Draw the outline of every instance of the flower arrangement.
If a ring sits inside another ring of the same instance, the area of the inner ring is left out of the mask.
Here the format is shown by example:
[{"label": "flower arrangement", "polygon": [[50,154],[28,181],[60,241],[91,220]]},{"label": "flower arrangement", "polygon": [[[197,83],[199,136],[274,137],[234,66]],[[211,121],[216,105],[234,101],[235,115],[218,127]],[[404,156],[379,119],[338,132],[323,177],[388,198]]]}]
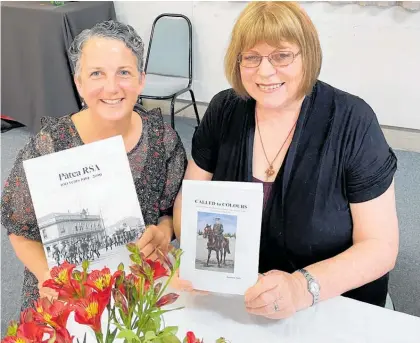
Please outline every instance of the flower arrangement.
[{"label": "flower arrangement", "polygon": [[[165,293],[166,289],[179,267],[180,263],[181,250],[172,248],[167,254],[157,250],[158,260],[146,259],[134,243],[130,243],[126,246],[130,253],[130,258],[133,264],[129,266],[131,273],[126,275],[123,264],[120,264],[117,271],[113,273],[106,267],[101,270],[95,270],[89,271],[89,261],[82,262],[82,270],[75,269],[76,265],[65,262],[51,270],[51,278],[43,283],[43,287],[48,287],[58,292],[58,299],[52,300],[41,298],[36,301],[33,308],[29,308],[22,312],[20,318],[20,323],[12,322],[2,343],[75,343],[74,338],[67,328],[67,321],[73,311],[76,323],[88,326],[94,333],[97,343],[111,343],[117,340],[127,343],[182,343],[176,336],[179,327],[173,326],[164,327],[162,315],[167,312],[180,309],[178,308],[168,310],[163,307],[175,303],[179,295],[175,293]],[[183,343],[204,343],[191,331],[186,333]],[[225,343],[225,339],[221,337],[215,343]],[[85,334],[83,343],[87,343]],[[108,317],[105,322],[103,316]]]}]

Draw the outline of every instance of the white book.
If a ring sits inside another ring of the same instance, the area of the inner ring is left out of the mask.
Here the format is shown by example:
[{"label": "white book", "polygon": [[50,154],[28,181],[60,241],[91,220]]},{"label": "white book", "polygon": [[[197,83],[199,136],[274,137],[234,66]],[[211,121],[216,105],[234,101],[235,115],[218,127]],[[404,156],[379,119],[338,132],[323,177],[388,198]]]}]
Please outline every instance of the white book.
[{"label": "white book", "polygon": [[263,187],[261,183],[205,181],[198,181],[184,180],[182,187],[182,207],[181,226],[182,234],[180,247],[183,251],[180,268],[180,278],[192,282],[194,289],[227,294],[243,295],[247,289],[256,283],[258,279],[259,251],[261,230],[263,199]]},{"label": "white book", "polygon": [[90,269],[102,269],[105,265],[114,272],[122,261],[126,268],[131,264],[125,244],[136,240],[144,231],[144,222],[122,136],[110,138],[24,161],[23,164],[49,268],[62,263],[66,260],[80,267],[82,260],[90,260]]}]

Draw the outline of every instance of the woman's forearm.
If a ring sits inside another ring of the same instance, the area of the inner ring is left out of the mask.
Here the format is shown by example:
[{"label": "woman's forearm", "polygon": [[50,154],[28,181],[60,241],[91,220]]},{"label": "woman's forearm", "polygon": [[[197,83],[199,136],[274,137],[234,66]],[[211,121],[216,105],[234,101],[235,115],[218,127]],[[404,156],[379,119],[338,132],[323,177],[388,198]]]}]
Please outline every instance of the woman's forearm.
[{"label": "woman's forearm", "polygon": [[16,254],[19,259],[35,276],[39,280],[43,278],[45,274],[49,269],[42,243],[40,242],[28,239],[22,236],[11,234],[9,237]]},{"label": "woman's forearm", "polygon": [[[387,243],[379,240],[370,239],[355,244],[350,248],[334,257],[311,265],[305,268],[317,280],[321,287],[320,296],[320,300],[325,300],[337,296],[375,280],[386,274],[394,267],[398,251]],[[300,291],[302,292],[300,308],[304,308],[309,307],[312,303],[312,297],[307,289],[307,282],[303,275],[298,271],[293,273],[299,281]]]},{"label": "woman's forearm", "polygon": [[181,232],[181,214],[182,198],[182,194],[181,190],[180,190],[175,200],[173,210],[173,222],[174,232],[177,239],[180,240]]}]

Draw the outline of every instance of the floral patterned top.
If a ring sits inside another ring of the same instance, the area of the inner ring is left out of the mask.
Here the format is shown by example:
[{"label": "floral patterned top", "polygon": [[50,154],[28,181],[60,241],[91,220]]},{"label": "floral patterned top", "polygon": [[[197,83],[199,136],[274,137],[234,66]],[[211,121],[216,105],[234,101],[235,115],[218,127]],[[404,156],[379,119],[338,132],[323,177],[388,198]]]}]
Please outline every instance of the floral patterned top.
[{"label": "floral patterned top", "polygon": [[[146,225],[157,224],[159,217],[172,214],[172,207],[176,196],[180,188],[187,163],[186,152],[179,136],[170,126],[163,122],[163,118],[159,109],[148,111],[136,106],[134,110],[141,116],[143,124],[143,131],[138,143],[127,155],[131,169],[136,190]],[[41,131],[29,140],[25,147],[20,151],[10,174],[4,186],[1,202],[1,208],[2,212],[1,221],[8,233],[23,236],[34,241],[41,241],[41,238],[22,162],[25,160],[79,146],[84,144],[79,135],[71,119],[71,114],[60,118],[43,117]],[[22,295],[22,310],[32,305],[39,296],[36,277],[25,267]]]}]

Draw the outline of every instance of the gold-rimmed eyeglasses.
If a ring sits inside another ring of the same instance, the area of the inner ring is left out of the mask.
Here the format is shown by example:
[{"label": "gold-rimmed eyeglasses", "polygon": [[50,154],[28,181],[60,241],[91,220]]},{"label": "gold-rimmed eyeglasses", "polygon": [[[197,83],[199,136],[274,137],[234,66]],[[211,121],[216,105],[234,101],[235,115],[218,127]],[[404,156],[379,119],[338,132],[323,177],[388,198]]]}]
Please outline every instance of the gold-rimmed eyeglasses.
[{"label": "gold-rimmed eyeglasses", "polygon": [[266,56],[263,56],[256,53],[243,53],[238,56],[238,61],[242,67],[249,68],[255,68],[259,66],[261,62],[264,57],[268,58],[269,62],[275,67],[282,67],[287,66],[292,63],[295,59],[300,53],[300,51],[296,53],[289,51],[276,51]]}]

